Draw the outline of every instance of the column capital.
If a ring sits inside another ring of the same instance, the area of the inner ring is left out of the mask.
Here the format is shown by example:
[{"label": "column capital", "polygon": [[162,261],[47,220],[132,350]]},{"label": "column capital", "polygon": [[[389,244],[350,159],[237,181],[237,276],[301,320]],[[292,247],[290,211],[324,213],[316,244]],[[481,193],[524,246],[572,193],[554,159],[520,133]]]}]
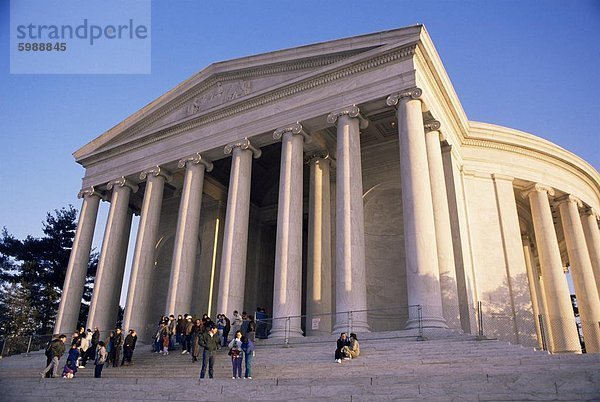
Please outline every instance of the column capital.
[{"label": "column capital", "polygon": [[261,155],[261,150],[254,147],[250,142],[249,138],[244,138],[240,140],[229,144],[224,147],[224,153],[227,155],[232,154],[234,148],[239,148],[245,150],[251,150],[255,159],[258,159]]},{"label": "column capital", "polygon": [[284,134],[289,132],[295,135],[302,135],[304,138],[304,142],[308,144],[312,141],[312,139],[309,134],[304,131],[303,126],[298,122],[297,122],[281,127],[275,130],[273,134],[273,140],[280,140]]},{"label": "column capital", "polygon": [[523,191],[522,190],[521,195],[523,199],[527,199],[529,195],[533,192],[544,192],[548,194],[550,196],[554,196],[555,193],[553,188],[547,185],[539,183],[534,183]]},{"label": "column capital", "polygon": [[79,199],[88,197],[93,196],[97,196],[101,198],[103,197],[102,193],[96,190],[94,186],[90,186],[88,187],[83,188],[78,192],[77,197]]},{"label": "column capital", "polygon": [[171,181],[172,177],[171,173],[157,165],[145,170],[140,173],[140,180],[146,180],[148,176],[152,176],[157,177],[161,176],[165,178],[165,180],[167,183]]},{"label": "column capital", "polygon": [[360,122],[359,127],[361,129],[365,129],[368,127],[369,121],[364,118],[360,113],[359,107],[355,105],[350,105],[352,106],[348,106],[332,111],[327,117],[327,122],[331,124],[336,124],[339,118],[343,116],[347,116],[353,118],[358,118]]},{"label": "column capital", "polygon": [[326,151],[321,151],[319,152],[315,152],[307,155],[304,159],[305,164],[309,165],[313,163],[313,162],[317,164],[327,160],[334,169],[336,165],[336,160]]},{"label": "column capital", "polygon": [[585,206],[584,208],[580,210],[580,215],[583,216],[592,216],[596,219],[594,220],[600,220],[600,214],[593,208],[589,206]]},{"label": "column capital", "polygon": [[424,129],[425,133],[436,131],[440,132],[441,124],[439,121],[433,119],[424,122]]},{"label": "column capital", "polygon": [[512,176],[502,174],[494,173],[492,175],[492,179],[495,181],[503,180],[506,181],[513,182],[515,178]]},{"label": "column capital", "polygon": [[187,163],[196,164],[204,164],[206,172],[211,172],[214,166],[212,162],[202,157],[201,153],[196,153],[184,158],[183,158],[178,161],[178,168],[182,168],[186,167]]},{"label": "column capital", "polygon": [[121,177],[114,180],[108,182],[107,187],[108,190],[112,190],[114,186],[121,187],[129,187],[132,191],[134,193],[138,191],[139,187],[137,184],[128,179],[127,179],[123,176],[121,176]]},{"label": "column capital", "polygon": [[567,194],[562,196],[555,199],[554,201],[556,205],[559,205],[563,203],[568,202],[575,203],[578,207],[582,207],[583,205],[582,201],[577,197],[574,196],[570,194]]},{"label": "column capital", "polygon": [[412,88],[392,94],[387,97],[386,104],[389,106],[396,106],[401,99],[408,98],[415,100],[420,100],[422,94],[422,90],[417,87]]}]

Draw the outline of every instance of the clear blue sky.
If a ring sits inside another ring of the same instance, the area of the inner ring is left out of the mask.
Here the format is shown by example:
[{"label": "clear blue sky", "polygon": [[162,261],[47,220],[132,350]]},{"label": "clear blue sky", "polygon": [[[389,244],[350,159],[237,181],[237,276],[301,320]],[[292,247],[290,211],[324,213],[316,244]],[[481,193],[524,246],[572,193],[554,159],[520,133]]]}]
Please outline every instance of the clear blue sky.
[{"label": "clear blue sky", "polygon": [[[76,197],[85,170],[72,159],[73,152],[182,81],[212,63],[248,55],[422,23],[426,25],[469,119],[503,125],[532,133],[551,141],[582,157],[596,168],[600,169],[600,1],[350,1],[152,1],[152,74],[146,75],[9,75],[9,0],[0,3],[0,133],[1,137],[0,158],[0,224],[21,239],[28,234],[39,236],[46,212],[71,204],[80,209],[80,202]],[[107,208],[104,202],[93,244],[99,249]]]}]

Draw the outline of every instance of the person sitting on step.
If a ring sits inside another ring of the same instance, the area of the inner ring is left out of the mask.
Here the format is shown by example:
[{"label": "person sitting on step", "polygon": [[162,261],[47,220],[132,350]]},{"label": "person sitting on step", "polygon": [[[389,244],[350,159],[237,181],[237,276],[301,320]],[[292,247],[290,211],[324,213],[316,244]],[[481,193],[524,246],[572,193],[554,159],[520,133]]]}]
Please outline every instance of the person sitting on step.
[{"label": "person sitting on step", "polygon": [[355,358],[359,356],[360,354],[360,348],[356,333],[351,333],[350,336],[350,345],[348,346],[344,346],[341,351],[341,352],[343,356],[344,360]]},{"label": "person sitting on step", "polygon": [[342,349],[345,347],[350,345],[350,341],[347,336],[348,335],[344,332],[340,333],[340,337],[337,341],[337,346],[335,352],[335,362],[340,363],[342,362],[342,358],[344,357],[342,354]]}]

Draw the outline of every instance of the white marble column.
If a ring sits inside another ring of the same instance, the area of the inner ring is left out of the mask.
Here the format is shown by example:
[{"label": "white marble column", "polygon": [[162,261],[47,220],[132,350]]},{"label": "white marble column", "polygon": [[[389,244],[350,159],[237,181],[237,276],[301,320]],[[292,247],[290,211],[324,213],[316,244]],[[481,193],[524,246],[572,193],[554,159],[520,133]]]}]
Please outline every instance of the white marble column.
[{"label": "white marble column", "polygon": [[431,187],[420,98],[423,93],[418,87],[388,96],[387,101],[388,106],[397,106],[397,116],[399,137],[403,211],[406,257],[406,269],[408,289],[409,319],[406,325],[407,329],[419,327],[418,305],[422,308],[422,326],[447,328],[447,324],[443,316],[436,235]]},{"label": "white marble column", "polygon": [[213,168],[213,164],[205,159],[198,153],[178,161],[178,168],[185,168],[185,173],[183,187],[179,209],[168,292],[165,310],[166,315],[174,314],[175,315],[191,313],[194,276],[197,253],[200,216],[205,172],[210,172]]},{"label": "white marble column", "polygon": [[[331,205],[330,170],[332,161],[327,153],[320,153],[309,156],[306,160],[310,168],[308,231],[306,313],[307,317],[306,330],[307,335],[328,335],[332,333],[331,321],[332,301],[331,288],[332,284],[331,261]],[[316,323],[317,328],[313,330],[313,322]]]},{"label": "white marble column", "polygon": [[259,158],[261,154],[260,150],[252,146],[249,139],[245,138],[237,142],[227,145],[224,149],[225,154],[232,154],[232,158],[224,232],[223,248],[221,260],[218,301],[217,306],[217,312],[231,316],[233,310],[244,311],[244,299],[249,216],[252,158]]},{"label": "white marble column", "polygon": [[586,206],[580,213],[582,223],[587,246],[594,274],[597,290],[600,294],[600,231],[598,225],[598,221],[600,217],[592,208]]},{"label": "white marble column", "polygon": [[86,276],[88,268],[93,236],[95,228],[101,194],[92,187],[81,189],[77,198],[83,198],[82,206],[80,212],[75,237],[73,243],[66,274],[54,331],[55,334],[70,333],[76,329],[79,314],[85,285]]},{"label": "white marble column", "polygon": [[581,350],[567,283],[563,270],[561,257],[549,202],[548,195],[554,196],[554,189],[540,184],[534,184],[521,195],[529,199],[532,215],[538,253],[541,269],[546,302],[547,314],[544,318],[544,325],[550,338],[548,344],[550,351],[554,353],[580,353]]},{"label": "white marble column", "polygon": [[566,195],[556,200],[560,213],[570,264],[582,329],[587,353],[600,353],[600,300],[596,286],[585,237],[579,214],[578,206],[582,206],[581,200],[571,195]]},{"label": "white marble column", "polygon": [[441,141],[440,123],[434,120],[425,122],[424,126],[428,166],[431,188],[439,270],[443,316],[450,328],[461,329],[460,312],[457,287],[457,282],[448,202],[440,141]]},{"label": "white marble column", "polygon": [[302,336],[301,322],[302,280],[302,247],[303,197],[303,141],[310,142],[310,137],[304,131],[300,123],[295,123],[276,130],[273,135],[274,140],[282,140],[280,171],[276,244],[275,251],[274,285],[273,296],[273,324],[270,337]]},{"label": "white marble column", "polygon": [[139,186],[122,177],[108,183],[107,189],[112,191],[110,211],[107,220],[101,252],[98,264],[93,293],[88,316],[87,328],[98,327],[103,335],[114,328],[115,324],[125,265],[125,259],[132,216],[129,206],[131,192],[137,192]]},{"label": "white marble column", "polygon": [[538,294],[536,284],[538,280],[537,270],[535,268],[531,252],[531,246],[529,237],[525,235],[522,235],[522,239],[523,253],[525,260],[528,280],[528,284],[530,293],[532,309],[534,317],[534,321],[536,332],[536,336],[539,350],[543,347],[541,330],[539,322],[539,315],[541,314],[539,306],[541,304]]},{"label": "white marble column", "polygon": [[133,259],[123,320],[123,328],[127,330],[133,328],[141,334],[147,334],[147,330],[153,329],[156,325],[152,322],[151,328],[146,328],[152,320],[148,315],[148,308],[151,303],[151,289],[154,269],[155,251],[162,207],[163,195],[165,181],[171,181],[171,174],[158,166],[156,166],[141,172],[140,179],[146,181]]},{"label": "white marble column", "polygon": [[368,125],[368,121],[363,118],[358,107],[354,105],[330,113],[327,118],[328,123],[337,123],[337,149],[336,232],[336,319],[334,332],[349,330],[357,332],[365,332],[369,331],[367,320],[366,271],[364,231],[364,220],[361,151],[360,146],[360,129],[365,129]]}]

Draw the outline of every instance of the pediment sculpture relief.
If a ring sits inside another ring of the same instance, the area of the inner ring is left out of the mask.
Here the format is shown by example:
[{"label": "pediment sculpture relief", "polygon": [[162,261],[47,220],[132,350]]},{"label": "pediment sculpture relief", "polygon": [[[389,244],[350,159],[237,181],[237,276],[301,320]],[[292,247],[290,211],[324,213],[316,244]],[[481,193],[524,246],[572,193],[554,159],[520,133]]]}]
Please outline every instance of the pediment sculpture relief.
[{"label": "pediment sculpture relief", "polygon": [[194,98],[190,105],[187,108],[187,114],[192,115],[215,106],[241,97],[250,94],[252,90],[252,83],[249,81],[240,80],[240,81],[224,84],[218,80],[214,88]]}]

